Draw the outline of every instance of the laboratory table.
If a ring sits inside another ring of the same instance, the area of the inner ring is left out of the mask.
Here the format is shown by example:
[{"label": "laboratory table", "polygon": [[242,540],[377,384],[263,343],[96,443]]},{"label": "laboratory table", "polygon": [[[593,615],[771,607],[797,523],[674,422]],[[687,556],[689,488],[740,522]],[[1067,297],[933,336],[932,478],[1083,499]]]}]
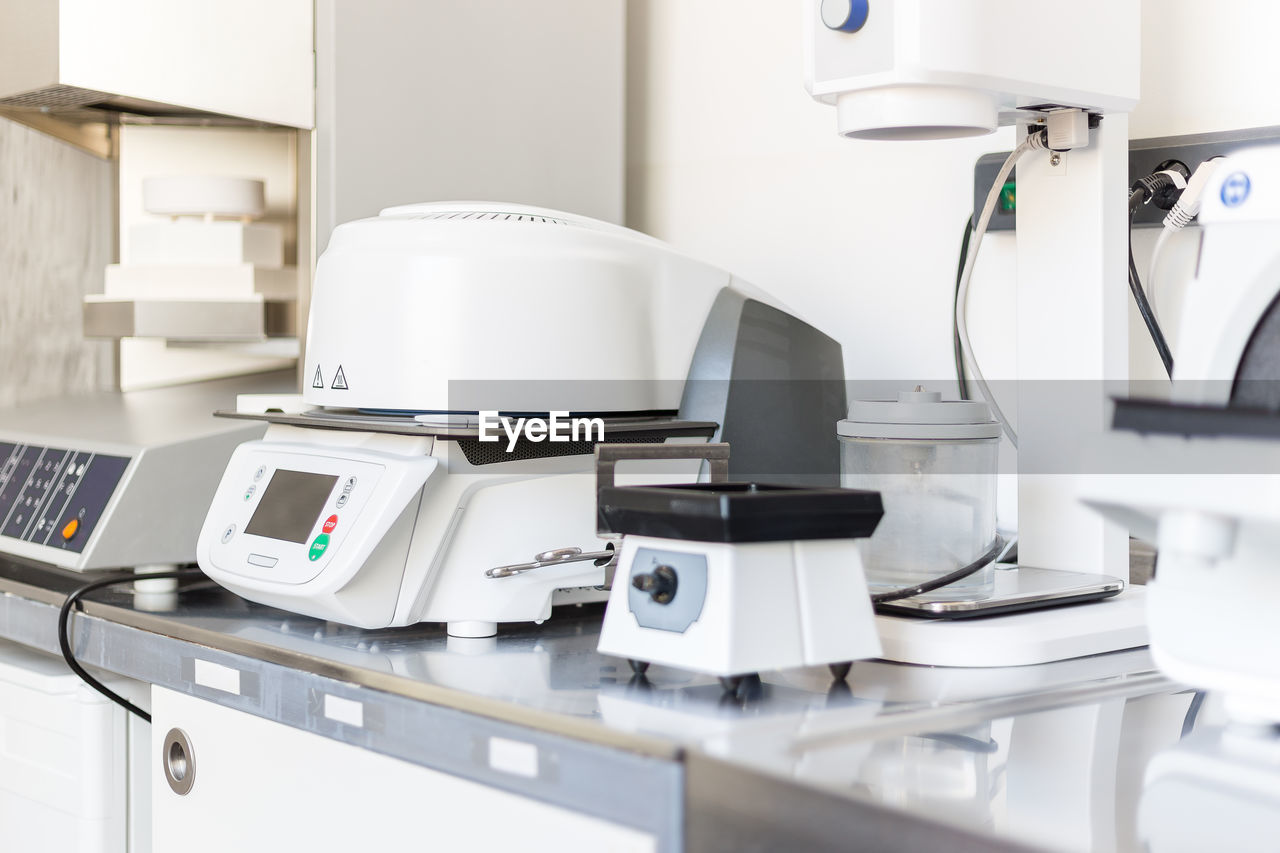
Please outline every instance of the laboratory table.
[{"label": "laboratory table", "polygon": [[[717,680],[657,665],[635,678],[625,662],[595,652],[602,605],[561,608],[543,625],[502,626],[496,639],[452,639],[437,624],[365,632],[252,604],[198,579],[175,593],[136,593],[126,587],[91,592],[73,626],[75,654],[88,665],[650,834],[659,850],[1135,850],[1150,842],[1140,824],[1156,759],[1212,728],[1213,702],[1163,678],[1143,649],[1037,666],[990,670],[917,667],[873,661],[856,663],[846,683],[833,683],[825,668],[768,673],[726,696]],[[58,604],[85,576],[11,559],[0,560],[0,637],[56,653]]]}]

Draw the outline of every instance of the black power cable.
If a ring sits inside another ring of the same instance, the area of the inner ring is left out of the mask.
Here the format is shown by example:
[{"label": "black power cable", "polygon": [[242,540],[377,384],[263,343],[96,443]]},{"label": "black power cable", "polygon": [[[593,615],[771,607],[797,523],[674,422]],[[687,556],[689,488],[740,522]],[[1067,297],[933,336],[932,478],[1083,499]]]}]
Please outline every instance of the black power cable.
[{"label": "black power cable", "polygon": [[886,603],[912,597],[930,592],[968,577],[994,561],[1006,544],[1002,537],[997,536],[989,549],[976,560],[951,572],[915,586],[873,594],[871,598],[874,604]]},{"label": "black power cable", "polygon": [[1155,316],[1141,283],[1134,259],[1132,244],[1132,225],[1134,216],[1145,198],[1150,198],[1150,192],[1138,187],[1132,191],[1129,199],[1130,237],[1128,243],[1128,270],[1129,288],[1144,322],[1168,375],[1172,379],[1174,363],[1172,353],[1158,321]]},{"label": "black power cable", "polygon": [[151,574],[136,574],[116,575],[95,580],[79,587],[68,594],[60,608],[58,622],[58,636],[61,653],[68,666],[87,684],[102,695],[150,724],[152,718],[149,714],[110,689],[85,670],[74,657],[69,628],[70,615],[83,596],[95,590],[121,584],[150,580],[205,578],[198,568],[190,568]]},{"label": "black power cable", "polygon": [[968,378],[963,355],[963,349],[961,343],[957,316],[961,282],[968,257],[971,239],[973,232],[973,216],[966,217],[959,258],[953,295],[952,316],[954,361],[960,400],[969,400],[967,384]]}]

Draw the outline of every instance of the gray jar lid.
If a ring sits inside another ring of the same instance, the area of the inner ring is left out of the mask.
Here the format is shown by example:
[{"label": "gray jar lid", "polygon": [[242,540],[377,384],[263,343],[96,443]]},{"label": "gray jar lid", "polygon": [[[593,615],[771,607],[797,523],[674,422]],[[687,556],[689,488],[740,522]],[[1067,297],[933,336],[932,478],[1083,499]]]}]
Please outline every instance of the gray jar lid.
[{"label": "gray jar lid", "polygon": [[837,435],[852,438],[926,440],[965,440],[998,439],[1001,433],[1000,424],[993,419],[988,405],[981,401],[943,401],[941,393],[926,391],[918,385],[915,391],[899,392],[897,400],[855,400],[850,407],[848,418],[838,422]]}]

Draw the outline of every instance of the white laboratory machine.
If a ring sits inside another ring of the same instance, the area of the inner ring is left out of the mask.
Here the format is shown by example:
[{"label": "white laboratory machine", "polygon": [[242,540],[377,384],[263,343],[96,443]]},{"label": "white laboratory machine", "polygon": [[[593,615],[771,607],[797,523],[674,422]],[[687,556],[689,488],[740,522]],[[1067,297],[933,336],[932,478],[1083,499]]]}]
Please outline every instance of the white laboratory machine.
[{"label": "white laboratory machine", "polygon": [[233,449],[241,443],[262,436],[262,424],[228,422],[211,417],[210,410],[234,399],[233,387],[267,389],[289,387],[290,375],[266,374],[260,377],[127,393],[107,392],[54,398],[16,405],[0,411],[0,552],[76,571],[173,566],[195,561],[194,542],[214,488]]},{"label": "white laboratory machine", "polygon": [[[106,392],[52,398],[14,405],[0,411],[0,554],[76,572],[122,569],[147,573],[195,562],[195,540],[215,486],[235,446],[263,435],[264,425],[213,419],[209,410],[235,400],[235,388],[265,391],[289,387],[295,376],[290,372],[126,393]],[[150,754],[145,724],[94,691],[59,658],[0,641],[0,733],[0,817],[6,849],[149,851]],[[110,689],[142,707],[149,706],[147,686],[129,679],[96,673]],[[136,604],[166,603],[165,596],[152,596]]]},{"label": "white laboratory machine", "polygon": [[[814,0],[804,3],[806,87],[817,100],[834,105],[838,132],[853,139],[920,140],[980,135],[1003,125],[1017,125],[1020,145],[1001,172],[1000,185],[1016,163],[1018,184],[1017,423],[1006,417],[984,378],[969,346],[964,312],[966,287],[996,193],[979,219],[957,302],[959,336],[970,375],[1018,451],[1018,565],[1034,568],[1040,581],[1056,570],[1073,587],[1085,573],[1106,584],[1127,579],[1128,544],[1125,530],[1080,507],[1077,496],[1084,479],[1074,459],[1075,437],[1102,434],[1110,410],[1103,383],[1127,379],[1126,212],[1128,113],[1138,100],[1140,18],[1137,0],[1093,0],[1073,6],[1070,15],[1044,4],[994,4],[980,0]],[[880,617],[887,655],[908,662],[968,666],[1033,663],[1144,645],[1141,591],[1130,588],[1105,601],[1042,613],[1018,613],[953,623]],[[1061,380],[1098,390],[1066,403],[1059,395]],[[1106,42],[1098,42],[1098,22],[1106,20]]]},{"label": "white laboratory machine", "polygon": [[1244,721],[1280,722],[1280,662],[1274,653],[1278,640],[1274,605],[1280,594],[1274,558],[1280,538],[1280,376],[1276,366],[1280,357],[1280,249],[1280,147],[1262,147],[1239,152],[1223,160],[1206,188],[1199,217],[1202,235],[1195,273],[1186,290],[1176,348],[1172,401],[1124,401],[1118,404],[1114,431],[1100,442],[1099,469],[1112,475],[1096,477],[1085,497],[1088,503],[1158,545],[1156,571],[1148,592],[1152,656],[1164,672],[1182,682],[1223,693],[1228,714]]},{"label": "white laboratory machine", "polygon": [[1280,821],[1280,746],[1271,732],[1228,726],[1203,727],[1155,755],[1146,767],[1137,818],[1137,830],[1145,849],[1157,853],[1191,853],[1212,848],[1251,853],[1262,853],[1274,846],[1275,828]]},{"label": "white laboratory machine", "polygon": [[877,657],[881,652],[857,541],[873,532],[883,515],[879,493],[849,489],[789,487],[752,483],[714,482],[660,486],[603,486],[599,492],[599,513],[613,531],[625,536],[600,636],[599,651],[627,659],[638,674],[654,662],[717,676],[726,690],[737,690],[744,677],[771,670],[827,664],[836,680],[845,678],[853,661]]},{"label": "white laboratory machine", "polygon": [[336,229],[317,267],[302,398],[282,407],[276,402],[231,414],[271,422],[264,440],[240,445],[230,460],[198,538],[198,564],[213,580],[251,600],[363,628],[445,621],[454,636],[490,636],[499,623],[545,620],[556,603],[602,601],[613,545],[597,534],[592,450],[599,443],[729,442],[735,450],[729,473],[737,478],[836,484],[839,451],[829,426],[844,412],[843,370],[839,345],[746,283],[634,231],[566,213],[509,204],[435,203],[392,208]]}]

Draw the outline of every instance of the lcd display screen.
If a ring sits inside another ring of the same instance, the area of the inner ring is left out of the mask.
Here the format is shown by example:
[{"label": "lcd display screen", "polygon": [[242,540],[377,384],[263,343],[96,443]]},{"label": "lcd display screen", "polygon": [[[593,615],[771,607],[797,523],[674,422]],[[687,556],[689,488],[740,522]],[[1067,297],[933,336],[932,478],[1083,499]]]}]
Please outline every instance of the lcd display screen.
[{"label": "lcd display screen", "polygon": [[306,542],[338,478],[334,476],[280,469],[274,472],[245,530],[249,534],[302,544]]}]

